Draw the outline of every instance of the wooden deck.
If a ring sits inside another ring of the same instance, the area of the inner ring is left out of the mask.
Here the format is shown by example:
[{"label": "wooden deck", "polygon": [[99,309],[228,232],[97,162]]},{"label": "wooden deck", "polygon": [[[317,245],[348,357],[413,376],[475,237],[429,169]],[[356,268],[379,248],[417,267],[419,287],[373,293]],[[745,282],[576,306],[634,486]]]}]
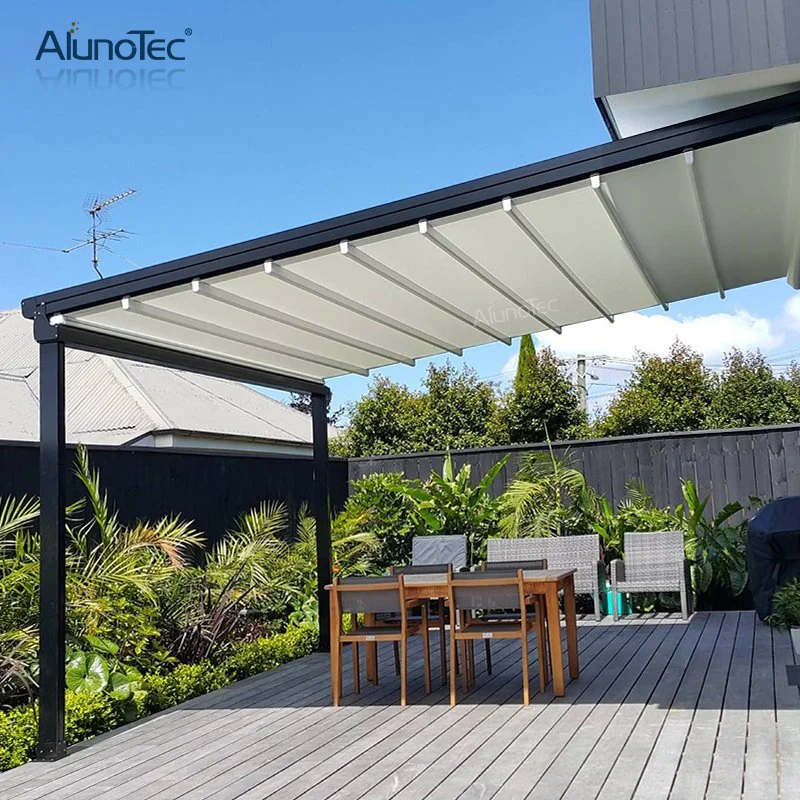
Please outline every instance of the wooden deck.
[{"label": "wooden deck", "polygon": [[568,684],[566,698],[535,694],[531,706],[522,707],[518,642],[493,643],[494,674],[487,677],[479,647],[478,686],[452,710],[444,688],[424,695],[418,645],[413,646],[410,705],[402,710],[395,704],[399,694],[388,645],[381,655],[381,683],[365,689],[359,698],[346,693],[341,709],[329,707],[328,658],[318,654],[240,683],[76,747],[68,758],[52,764],[29,764],[0,776],[0,799],[5,800],[221,800],[402,798],[406,800],[561,798],[588,800],[739,798],[770,800],[800,798],[800,694],[786,682],[785,665],[794,661],[788,637],[759,624],[752,612],[698,613],[687,623],[673,616],[632,617],[618,623],[580,622],[581,678]]}]

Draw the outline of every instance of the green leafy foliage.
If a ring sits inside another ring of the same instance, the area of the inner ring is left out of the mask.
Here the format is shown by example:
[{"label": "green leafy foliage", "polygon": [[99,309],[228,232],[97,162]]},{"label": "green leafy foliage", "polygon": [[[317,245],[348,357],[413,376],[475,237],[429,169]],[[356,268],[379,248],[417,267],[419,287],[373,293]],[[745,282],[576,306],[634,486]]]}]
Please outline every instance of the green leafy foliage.
[{"label": "green leafy foliage", "polygon": [[500,501],[490,495],[490,488],[508,460],[508,455],[492,466],[479,483],[473,487],[471,476],[471,465],[465,465],[455,474],[452,457],[449,452],[445,458],[441,476],[433,471],[423,486],[405,485],[401,490],[413,505],[419,519],[418,530],[420,534],[430,533],[467,536],[469,562],[474,564],[484,557],[486,539],[496,531],[499,515]]},{"label": "green leafy foliage", "polygon": [[484,446],[496,443],[493,431],[496,412],[496,399],[493,384],[480,379],[473,369],[465,365],[459,370],[448,362],[441,366],[430,364],[420,392],[415,392],[384,377],[375,377],[366,394],[349,409],[350,422],[346,432],[331,442],[332,453],[351,457],[454,448]]},{"label": "green leafy foliage", "polygon": [[[273,637],[239,644],[221,661],[179,666],[170,673],[141,678],[142,692],[137,696],[132,683],[125,686],[120,682],[109,692],[83,692],[67,691],[65,731],[68,744],[75,744],[115,728],[138,717],[157,712],[205,693],[309,654],[317,648],[317,634],[315,630],[305,628],[291,630]],[[37,740],[37,708],[35,703],[0,712],[0,772],[27,762],[33,757]]]},{"label": "green leafy foliage", "polygon": [[675,527],[673,514],[669,511],[657,508],[642,481],[632,480],[626,483],[626,496],[615,511],[607,499],[602,496],[598,497],[594,509],[594,514],[589,526],[600,536],[607,562],[623,556],[624,536],[626,532],[643,532],[669,530]]},{"label": "green leafy foliage", "polygon": [[744,427],[788,423],[800,418],[800,408],[791,381],[776,375],[760,351],[746,353],[734,348],[724,356],[724,370],[715,380],[714,392],[708,415],[708,425],[715,428]]},{"label": "green leafy foliage", "polygon": [[[675,514],[678,525],[684,532],[686,554],[691,563],[692,582],[695,593],[701,596],[714,590],[731,593],[735,596],[741,595],[747,586],[748,574],[745,548],[747,527],[745,521],[730,525],[730,519],[746,508],[739,502],[729,503],[713,519],[708,519],[706,512],[709,498],[701,499],[693,482],[689,480],[681,480],[684,503],[676,507]],[[756,505],[760,501],[751,497],[751,505]]]},{"label": "green leafy foliage", "polygon": [[400,473],[375,473],[361,478],[351,483],[349,496],[344,508],[334,521],[334,527],[340,526],[371,533],[377,543],[377,552],[372,563],[377,572],[384,572],[389,566],[410,563],[411,557],[411,541],[418,524],[413,503],[405,491],[405,487],[420,486],[420,482],[410,482]]},{"label": "green leafy foliage", "polygon": [[516,476],[500,500],[501,517],[500,528],[502,535],[509,537],[533,537],[556,536],[571,533],[585,533],[590,530],[596,506],[596,498],[586,482],[584,475],[575,465],[569,451],[558,456],[548,442],[548,451],[527,453]]},{"label": "green leafy foliage", "polygon": [[676,340],[667,357],[638,353],[636,365],[632,376],[610,403],[606,412],[595,424],[596,433],[606,436],[638,434],[653,432],[696,430],[705,427],[714,390],[714,382],[710,372],[704,367],[702,356]]},{"label": "green leafy foliage", "polygon": [[504,396],[498,416],[495,438],[498,442],[519,443],[541,442],[551,436],[555,438],[569,438],[586,420],[585,415],[580,411],[577,392],[565,369],[565,362],[559,360],[548,347],[536,353],[530,337],[522,337],[517,372],[512,390]]},{"label": "green leafy foliage", "polygon": [[800,628],[800,579],[792,579],[774,594],[772,606],[774,610],[768,620],[771,625],[779,629]]}]

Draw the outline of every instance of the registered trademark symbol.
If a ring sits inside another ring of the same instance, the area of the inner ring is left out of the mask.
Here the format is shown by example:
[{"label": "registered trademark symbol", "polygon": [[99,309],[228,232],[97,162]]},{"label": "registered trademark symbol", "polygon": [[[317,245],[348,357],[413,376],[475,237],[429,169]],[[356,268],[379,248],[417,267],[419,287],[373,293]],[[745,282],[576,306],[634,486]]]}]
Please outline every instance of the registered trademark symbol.
[{"label": "registered trademark symbol", "polygon": [[184,32],[186,36],[191,36],[193,32],[191,27],[187,28],[186,28]]}]

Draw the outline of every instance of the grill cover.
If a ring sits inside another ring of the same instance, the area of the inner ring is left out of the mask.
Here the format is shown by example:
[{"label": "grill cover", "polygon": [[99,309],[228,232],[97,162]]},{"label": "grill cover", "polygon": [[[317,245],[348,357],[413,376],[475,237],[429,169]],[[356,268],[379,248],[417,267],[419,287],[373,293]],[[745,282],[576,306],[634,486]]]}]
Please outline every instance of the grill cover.
[{"label": "grill cover", "polygon": [[762,621],[772,612],[772,598],[776,590],[793,578],[800,578],[800,497],[788,497],[771,502],[758,511],[749,523],[747,542],[747,552],[750,586],[756,611]]}]

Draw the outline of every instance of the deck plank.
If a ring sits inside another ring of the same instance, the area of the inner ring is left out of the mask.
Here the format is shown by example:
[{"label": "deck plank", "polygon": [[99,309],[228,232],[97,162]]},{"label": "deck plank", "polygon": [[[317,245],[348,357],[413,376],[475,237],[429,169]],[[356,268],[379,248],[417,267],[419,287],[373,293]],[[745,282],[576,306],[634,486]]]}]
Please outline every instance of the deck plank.
[{"label": "deck plank", "polygon": [[754,615],[748,614],[740,617],[733,653],[727,678],[727,683],[708,783],[705,796],[707,800],[727,800],[741,796],[743,790],[750,690],[750,677],[752,670],[753,646],[755,619]]},{"label": "deck plank", "polygon": [[689,734],[686,738],[674,782],[669,796],[675,800],[703,800],[706,793],[714,751],[732,659],[740,615],[736,612],[726,612],[720,632],[698,700],[691,723]]},{"label": "deck plank", "polygon": [[718,614],[709,617],[672,701],[654,744],[643,767],[636,770],[635,765],[640,764],[641,752],[634,738],[628,740],[598,795],[599,800],[616,800],[632,798],[639,800],[664,800],[668,798],[686,738],[690,730],[695,706],[701,690],[707,669],[713,655],[724,615]]},{"label": "deck plank", "polygon": [[[647,682],[644,673],[613,719],[606,727],[591,753],[584,762],[567,788],[564,796],[574,800],[594,800],[618,761],[622,757],[621,773],[640,775],[646,764],[669,708],[708,620],[707,616],[695,615],[685,627],[684,633],[650,695],[642,700],[642,694]],[[631,788],[631,794],[635,787],[635,783]]]},{"label": "deck plank", "polygon": [[777,734],[774,686],[775,682],[772,634],[769,627],[755,620],[753,655],[750,679],[750,689],[746,759],[743,800],[778,800],[778,773]]},{"label": "deck plank", "polygon": [[[0,776],[0,800],[327,800],[468,800],[561,798],[565,800],[729,800],[784,800],[800,796],[800,693],[786,681],[785,665],[794,662],[789,637],[758,622],[752,612],[708,612],[695,614],[688,623],[669,615],[628,616],[621,621],[582,619],[579,623],[580,679],[568,682],[564,698],[538,693],[535,652],[532,644],[532,705],[521,706],[519,642],[494,643],[494,675],[486,675],[482,647],[477,648],[478,685],[451,710],[447,690],[435,683],[432,695],[424,693],[420,647],[413,645],[409,667],[409,705],[401,710],[390,647],[379,648],[380,684],[363,683],[361,696],[346,694],[341,708],[330,707],[329,664],[326,655],[317,654],[202,697],[72,748],[68,758],[49,764],[30,764]],[[344,660],[346,693],[352,685],[348,652]]]}]

